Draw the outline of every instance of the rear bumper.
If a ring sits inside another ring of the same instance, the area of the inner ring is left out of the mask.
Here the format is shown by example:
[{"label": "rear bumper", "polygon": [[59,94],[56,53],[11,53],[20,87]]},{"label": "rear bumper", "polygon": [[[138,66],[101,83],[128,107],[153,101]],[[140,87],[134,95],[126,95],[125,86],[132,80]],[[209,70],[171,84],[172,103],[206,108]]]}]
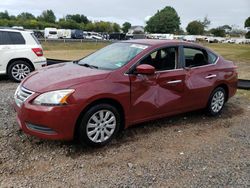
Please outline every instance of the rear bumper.
[{"label": "rear bumper", "polygon": [[33,59],[33,63],[35,70],[37,70],[47,65],[47,61],[45,57],[40,57],[38,58],[34,60]]}]

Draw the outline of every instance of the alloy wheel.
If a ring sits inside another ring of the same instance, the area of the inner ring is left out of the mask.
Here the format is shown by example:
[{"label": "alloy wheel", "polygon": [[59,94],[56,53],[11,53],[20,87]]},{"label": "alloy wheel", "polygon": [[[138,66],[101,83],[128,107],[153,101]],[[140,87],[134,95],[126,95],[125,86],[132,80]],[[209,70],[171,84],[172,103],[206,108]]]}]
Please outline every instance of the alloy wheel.
[{"label": "alloy wheel", "polygon": [[31,71],[29,67],[27,65],[23,64],[17,64],[15,65],[14,65],[11,71],[12,76],[18,81],[20,81],[24,79],[24,78],[28,76]]},{"label": "alloy wheel", "polygon": [[86,129],[87,135],[90,140],[95,143],[100,143],[104,142],[110,138],[113,134],[115,132],[117,121],[115,116],[114,113],[109,110],[100,110],[98,111],[92,115],[88,121]]},{"label": "alloy wheel", "polygon": [[225,100],[225,94],[221,91],[220,90],[215,93],[214,94],[212,98],[211,104],[211,108],[213,112],[218,113],[223,107]]}]

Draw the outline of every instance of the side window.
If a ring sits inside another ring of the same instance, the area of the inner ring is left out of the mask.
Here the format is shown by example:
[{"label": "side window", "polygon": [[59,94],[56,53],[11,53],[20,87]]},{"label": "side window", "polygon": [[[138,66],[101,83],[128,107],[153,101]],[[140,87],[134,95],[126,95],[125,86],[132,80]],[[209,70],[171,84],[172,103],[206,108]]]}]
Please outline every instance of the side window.
[{"label": "side window", "polygon": [[171,70],[176,69],[178,62],[178,48],[176,47],[167,47],[169,48],[164,48],[153,52],[150,54],[139,63],[142,64],[148,64],[152,66],[154,66],[157,71],[167,70]]},{"label": "side window", "polygon": [[10,38],[8,34],[8,32],[2,31],[0,31],[0,45],[10,45],[12,43]]},{"label": "side window", "polygon": [[25,41],[23,37],[20,33],[16,32],[10,32],[4,31],[0,31],[0,45],[12,45],[25,44]]},{"label": "side window", "polygon": [[20,34],[22,33],[16,32],[8,32],[9,36],[10,39],[12,43],[10,44],[16,45],[25,44],[25,41],[22,35]]},{"label": "side window", "polygon": [[218,57],[213,53],[208,51],[208,60],[209,64],[215,64],[215,62],[216,62]]},{"label": "side window", "polygon": [[188,47],[184,47],[185,66],[188,67],[196,67],[205,65],[209,64],[208,61],[208,56],[206,51],[201,49]]}]

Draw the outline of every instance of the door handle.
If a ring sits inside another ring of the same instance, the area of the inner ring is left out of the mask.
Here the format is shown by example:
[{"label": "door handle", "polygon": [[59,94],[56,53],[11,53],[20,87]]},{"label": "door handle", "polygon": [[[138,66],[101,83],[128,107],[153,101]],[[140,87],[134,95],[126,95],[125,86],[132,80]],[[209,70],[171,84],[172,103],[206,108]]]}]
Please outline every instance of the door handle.
[{"label": "door handle", "polygon": [[214,78],[218,76],[214,74],[212,74],[207,76],[204,78],[209,79]]},{"label": "door handle", "polygon": [[174,80],[172,81],[168,81],[167,84],[174,84],[181,83],[183,81],[181,80]]}]

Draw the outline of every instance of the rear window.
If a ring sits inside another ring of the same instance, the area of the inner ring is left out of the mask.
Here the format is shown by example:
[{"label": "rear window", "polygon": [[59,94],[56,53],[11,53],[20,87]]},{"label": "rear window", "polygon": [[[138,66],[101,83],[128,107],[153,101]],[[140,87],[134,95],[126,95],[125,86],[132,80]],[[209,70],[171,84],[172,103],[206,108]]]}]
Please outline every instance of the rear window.
[{"label": "rear window", "polygon": [[22,33],[16,32],[10,32],[4,31],[0,31],[0,45],[20,45],[25,44],[25,40],[21,34]]},{"label": "rear window", "polygon": [[213,53],[208,51],[208,60],[210,64],[215,64],[216,62],[218,57]]},{"label": "rear window", "polygon": [[40,45],[40,43],[38,39],[37,38],[34,33],[31,33],[32,38],[33,38],[38,45]]},{"label": "rear window", "polygon": [[55,31],[49,31],[49,34],[56,35],[58,33]]}]

